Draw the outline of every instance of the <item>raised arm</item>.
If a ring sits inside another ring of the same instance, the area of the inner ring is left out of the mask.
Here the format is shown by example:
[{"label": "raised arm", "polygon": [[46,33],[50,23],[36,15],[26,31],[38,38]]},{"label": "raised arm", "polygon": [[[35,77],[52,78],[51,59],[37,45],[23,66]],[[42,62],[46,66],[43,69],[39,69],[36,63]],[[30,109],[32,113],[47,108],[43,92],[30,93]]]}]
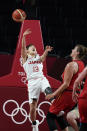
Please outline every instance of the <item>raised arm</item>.
[{"label": "raised arm", "polygon": [[23,64],[26,60],[27,54],[26,47],[26,43],[25,39],[26,35],[30,34],[31,33],[30,29],[27,29],[23,34],[22,41],[21,54],[21,55],[23,59]]},{"label": "raised arm", "polygon": [[43,62],[46,58],[46,57],[48,54],[48,52],[51,52],[53,48],[54,47],[48,46],[46,46],[46,48],[43,54],[40,58],[41,61]]},{"label": "raised arm", "polygon": [[81,83],[83,79],[87,76],[87,67],[85,67],[83,71],[79,74],[78,78],[75,80],[73,88],[72,98],[75,103],[76,101],[77,103],[78,99],[77,100],[78,96],[76,92],[76,91],[78,87]]}]

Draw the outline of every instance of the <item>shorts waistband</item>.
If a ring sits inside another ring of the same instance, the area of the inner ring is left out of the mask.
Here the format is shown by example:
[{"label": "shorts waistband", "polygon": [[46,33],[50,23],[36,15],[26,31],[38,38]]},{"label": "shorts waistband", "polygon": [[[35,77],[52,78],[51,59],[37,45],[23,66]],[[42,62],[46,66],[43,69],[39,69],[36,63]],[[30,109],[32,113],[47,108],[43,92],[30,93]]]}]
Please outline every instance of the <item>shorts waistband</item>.
[{"label": "shorts waistband", "polygon": [[35,80],[40,78],[43,79],[43,77],[35,77],[33,78],[26,79],[29,81],[30,80]]}]

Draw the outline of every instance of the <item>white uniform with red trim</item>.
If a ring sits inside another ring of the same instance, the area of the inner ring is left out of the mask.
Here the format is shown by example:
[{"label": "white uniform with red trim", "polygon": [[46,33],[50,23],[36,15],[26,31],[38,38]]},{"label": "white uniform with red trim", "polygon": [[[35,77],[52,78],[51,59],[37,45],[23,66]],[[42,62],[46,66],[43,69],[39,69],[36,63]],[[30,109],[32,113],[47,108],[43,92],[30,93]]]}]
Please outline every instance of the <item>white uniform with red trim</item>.
[{"label": "white uniform with red trim", "polygon": [[50,87],[50,85],[48,81],[44,75],[43,72],[43,65],[41,61],[40,62],[40,57],[37,53],[36,57],[29,56],[27,60],[23,65],[23,67],[25,71],[27,76],[28,84],[29,98],[29,102],[32,103],[32,99],[37,99],[38,101],[40,94],[40,92],[44,92],[47,87]]}]

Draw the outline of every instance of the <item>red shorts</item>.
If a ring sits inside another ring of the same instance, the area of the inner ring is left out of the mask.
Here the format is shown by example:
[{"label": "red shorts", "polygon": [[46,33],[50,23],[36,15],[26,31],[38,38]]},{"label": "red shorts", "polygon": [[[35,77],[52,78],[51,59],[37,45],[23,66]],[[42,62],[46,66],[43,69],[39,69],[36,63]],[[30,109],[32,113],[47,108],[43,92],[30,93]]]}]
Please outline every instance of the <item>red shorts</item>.
[{"label": "red shorts", "polygon": [[65,91],[57,98],[56,98],[52,104],[49,109],[49,112],[53,113],[57,115],[59,112],[63,110],[64,111],[67,113],[68,112],[75,106],[75,104],[72,99],[72,92],[66,91]]}]

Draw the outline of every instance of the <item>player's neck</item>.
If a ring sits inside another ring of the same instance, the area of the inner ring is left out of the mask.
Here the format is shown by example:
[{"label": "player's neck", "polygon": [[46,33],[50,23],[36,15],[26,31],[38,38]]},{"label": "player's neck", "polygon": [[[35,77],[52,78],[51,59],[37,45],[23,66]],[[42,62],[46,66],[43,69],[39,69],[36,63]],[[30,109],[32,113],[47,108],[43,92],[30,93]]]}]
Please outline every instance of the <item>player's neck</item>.
[{"label": "player's neck", "polygon": [[75,57],[74,56],[73,60],[81,60],[79,58]]},{"label": "player's neck", "polygon": [[30,55],[29,53],[28,58],[33,58],[37,55]]}]

